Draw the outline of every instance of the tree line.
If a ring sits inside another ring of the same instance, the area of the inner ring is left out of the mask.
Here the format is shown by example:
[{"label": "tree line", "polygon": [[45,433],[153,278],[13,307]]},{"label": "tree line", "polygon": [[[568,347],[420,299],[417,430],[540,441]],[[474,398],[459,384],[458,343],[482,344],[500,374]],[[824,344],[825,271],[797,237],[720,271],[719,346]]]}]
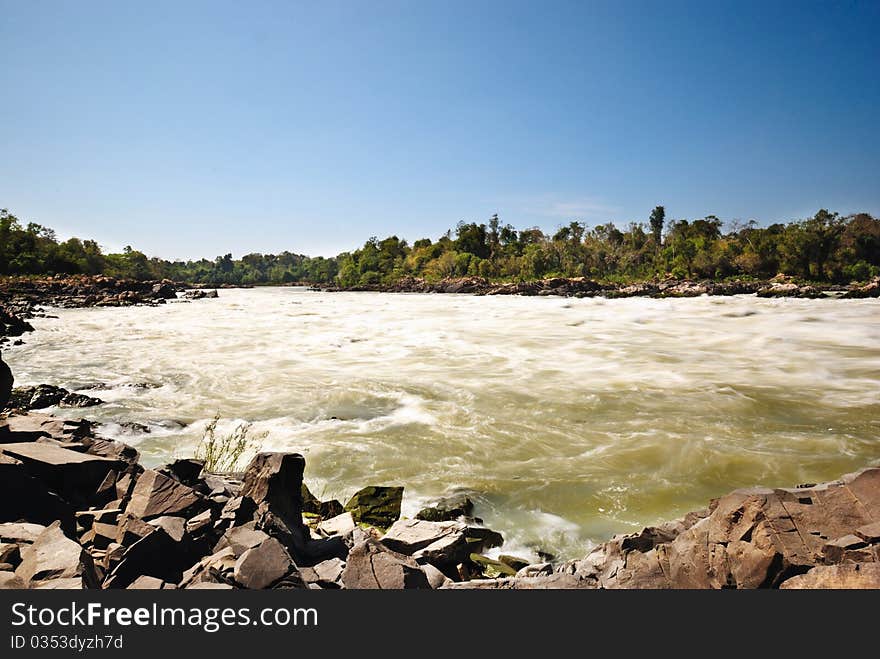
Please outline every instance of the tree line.
[{"label": "tree line", "polygon": [[610,222],[591,227],[574,220],[550,235],[535,227],[518,230],[494,216],[487,222],[462,222],[435,241],[425,237],[410,244],[394,235],[382,240],[372,237],[361,248],[329,258],[305,256],[286,251],[276,254],[251,253],[235,260],[230,253],[211,260],[166,261],[127,247],[120,253],[105,253],[95,241],[72,238],[62,242],[51,229],[32,222],[25,224],[6,210],[0,210],[0,275],[99,274],[138,279],[166,279],[213,284],[265,284],[298,283],[335,284],[345,287],[393,283],[403,277],[414,276],[434,280],[450,277],[478,276],[497,281],[527,280],[551,277],[588,277],[600,280],[622,282],[664,277],[713,279],[740,278],[768,278],[781,273],[816,282],[862,281],[880,275],[880,220],[864,213],[845,216],[822,209],[810,218],[760,227],[754,221],[725,224],[714,215],[692,220],[667,220],[664,207],[656,206],[645,222],[632,222],[622,229]]}]

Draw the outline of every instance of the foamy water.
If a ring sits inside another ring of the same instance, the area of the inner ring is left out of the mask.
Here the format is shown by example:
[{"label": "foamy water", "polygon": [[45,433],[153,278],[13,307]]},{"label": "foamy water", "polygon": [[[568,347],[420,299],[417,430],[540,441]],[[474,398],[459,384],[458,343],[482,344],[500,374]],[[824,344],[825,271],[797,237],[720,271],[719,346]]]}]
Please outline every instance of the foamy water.
[{"label": "foamy water", "polygon": [[[268,432],[264,449],[300,451],[307,456],[307,484],[319,496],[343,500],[366,484],[405,485],[404,513],[412,515],[424,502],[460,489],[475,493],[478,515],[507,538],[506,552],[546,551],[566,558],[583,556],[590,543],[698,508],[732,488],[756,484],[785,485],[829,479],[880,460],[880,303],[873,300],[763,300],[747,296],[664,300],[636,298],[622,300],[351,293],[324,294],[289,288],[220,291],[220,299],[147,308],[52,310],[58,319],[35,319],[26,345],[3,350],[19,384],[49,383],[76,389],[98,382],[111,388],[96,392],[108,405],[58,413],[108,422],[101,431],[137,446],[148,466],[191,455],[208,420],[219,411],[223,430],[242,420],[253,421],[255,432]],[[149,424],[151,433],[133,432],[115,424],[126,420]]]}]

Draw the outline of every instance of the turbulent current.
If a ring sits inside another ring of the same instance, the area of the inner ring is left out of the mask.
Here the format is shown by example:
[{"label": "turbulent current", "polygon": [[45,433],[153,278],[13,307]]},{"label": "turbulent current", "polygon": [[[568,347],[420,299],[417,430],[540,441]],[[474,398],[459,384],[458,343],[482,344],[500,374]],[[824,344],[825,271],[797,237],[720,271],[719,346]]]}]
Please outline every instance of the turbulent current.
[{"label": "turbulent current", "polygon": [[[67,416],[84,416],[104,422],[101,432],[137,446],[148,467],[192,455],[208,420],[219,412],[224,433],[241,421],[253,422],[253,433],[267,432],[262,448],[303,452],[307,458],[306,480],[315,495],[344,501],[362,485],[405,485],[404,514],[412,515],[429,500],[460,490],[473,493],[479,517],[506,537],[505,553],[549,552],[560,558],[581,557],[593,542],[685,513],[734,488],[758,484],[785,486],[830,479],[880,460],[880,304],[873,300],[763,300],[752,296],[622,300],[311,292],[294,287],[220,291],[220,299],[146,307],[49,310],[57,318],[37,318],[25,344],[3,350],[19,385],[49,383],[75,390],[101,383],[107,389],[84,391],[108,402],[87,410],[52,410]],[[122,422],[144,423],[150,432],[125,427]]]}]

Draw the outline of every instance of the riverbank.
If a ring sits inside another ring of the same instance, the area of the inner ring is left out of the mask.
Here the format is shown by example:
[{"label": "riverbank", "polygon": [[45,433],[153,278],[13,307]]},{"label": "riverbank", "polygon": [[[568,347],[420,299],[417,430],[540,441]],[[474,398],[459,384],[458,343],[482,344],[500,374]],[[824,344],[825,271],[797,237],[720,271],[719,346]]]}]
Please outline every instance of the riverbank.
[{"label": "riverbank", "polygon": [[727,280],[723,281],[670,279],[623,284],[605,283],[585,278],[554,278],[520,282],[498,283],[479,277],[450,278],[434,281],[413,277],[404,277],[391,284],[364,285],[348,287],[314,286],[314,290],[325,292],[353,291],[362,292],[433,293],[487,295],[559,296],[566,297],[602,297],[611,299],[632,297],[677,298],[695,297],[703,295],[722,296],[754,294],[766,298],[838,298],[851,299],[880,297],[880,277],[867,282],[843,285],[799,283],[789,277],[781,277],[770,280]]},{"label": "riverbank", "polygon": [[503,545],[504,539],[472,517],[472,503],[465,496],[442,501],[420,512],[415,519],[400,519],[403,487],[365,486],[346,503],[317,500],[303,483],[304,457],[295,453],[259,453],[238,478],[206,473],[200,460],[180,459],[157,469],[143,469],[135,448],[101,437],[87,420],[66,420],[33,412],[9,414],[0,424],[0,588],[205,589],[331,589],[488,588],[492,589],[745,588],[880,588],[880,468],[868,468],[829,483],[735,491],[680,519],[617,537],[590,550],[581,561],[531,563],[513,556],[485,557],[486,550]]}]

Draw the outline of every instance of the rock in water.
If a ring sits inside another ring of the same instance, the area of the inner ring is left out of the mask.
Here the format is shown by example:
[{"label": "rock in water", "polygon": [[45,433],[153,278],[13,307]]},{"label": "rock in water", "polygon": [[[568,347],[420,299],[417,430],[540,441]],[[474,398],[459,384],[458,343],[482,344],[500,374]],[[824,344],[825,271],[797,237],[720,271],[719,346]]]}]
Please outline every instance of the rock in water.
[{"label": "rock in water", "polygon": [[342,580],[346,589],[427,589],[431,587],[425,574],[414,559],[392,551],[379,543],[369,539],[352,548],[342,575]]},{"label": "rock in water", "polygon": [[345,506],[345,510],[352,513],[355,521],[365,523],[383,529],[387,529],[399,519],[404,487],[390,487],[368,486],[355,493]]},{"label": "rock in water", "polygon": [[465,494],[457,494],[452,496],[441,499],[431,506],[425,507],[416,514],[416,519],[434,522],[438,522],[454,520],[460,517],[468,517],[472,515],[474,507],[473,501]]},{"label": "rock in water", "polygon": [[2,353],[0,353],[0,410],[4,409],[9,401],[14,383],[14,379],[10,368],[2,359]]}]

